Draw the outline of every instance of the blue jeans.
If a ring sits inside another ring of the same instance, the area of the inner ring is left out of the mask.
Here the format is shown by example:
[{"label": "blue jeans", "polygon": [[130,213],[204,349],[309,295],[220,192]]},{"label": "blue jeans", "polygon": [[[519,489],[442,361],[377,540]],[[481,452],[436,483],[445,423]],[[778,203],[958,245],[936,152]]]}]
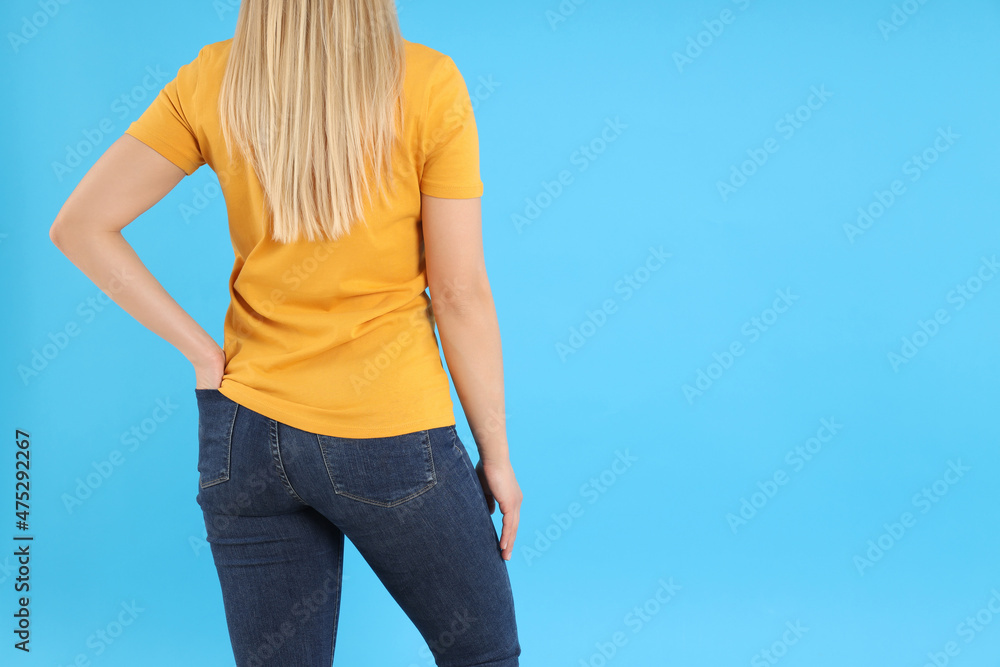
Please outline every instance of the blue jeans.
[{"label": "blue jeans", "polygon": [[345,534],[427,642],[437,665],[445,667],[516,667],[520,653],[511,587],[496,532],[473,464],[453,425],[388,437],[344,438],[306,432],[264,416],[236,403],[216,389],[195,389],[199,413],[198,502],[204,516],[208,539],[220,581],[230,639],[238,667],[329,667],[333,662],[340,601]]}]

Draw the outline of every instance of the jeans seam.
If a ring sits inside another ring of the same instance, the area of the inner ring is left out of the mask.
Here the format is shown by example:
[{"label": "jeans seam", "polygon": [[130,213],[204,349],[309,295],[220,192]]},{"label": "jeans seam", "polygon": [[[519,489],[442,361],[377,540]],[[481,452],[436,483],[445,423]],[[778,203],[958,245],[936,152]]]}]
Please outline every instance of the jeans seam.
[{"label": "jeans seam", "polygon": [[333,475],[326,457],[323,453],[322,443],[318,434],[314,434],[327,472],[331,487],[336,495],[341,496],[382,508],[393,508],[418,496],[428,491],[436,486],[437,482],[436,470],[434,464],[433,450],[431,446],[429,429],[424,429],[423,434],[423,446],[427,454],[430,464],[431,479],[426,486],[404,498],[389,502],[376,501],[338,490]]},{"label": "jeans seam", "polygon": [[468,454],[467,448],[463,449],[459,444],[460,440],[455,425],[452,429],[453,436],[452,445],[454,452],[462,459],[463,463],[467,468],[471,469],[478,478],[478,473],[474,464]]},{"label": "jeans seam", "polygon": [[213,479],[198,483],[201,489],[207,488],[214,485],[228,481],[231,475],[231,460],[232,438],[238,410],[240,406],[234,402],[233,414],[228,429],[226,440],[226,461],[224,471]]},{"label": "jeans seam", "polygon": [[341,583],[338,592],[333,621],[333,628],[331,640],[331,652],[328,664],[332,666],[335,652],[336,640],[338,629],[342,593],[343,570],[344,548],[344,535],[342,531],[340,537],[341,546],[338,559],[338,579]]},{"label": "jeans seam", "polygon": [[464,453],[462,449],[459,445],[459,438],[456,425],[450,425],[451,437],[451,444],[453,449],[457,454],[461,455]]},{"label": "jeans seam", "polygon": [[286,490],[292,498],[304,505],[308,505],[297,493],[292,486],[287,478],[281,458],[279,446],[278,427],[277,421],[273,419],[269,419],[270,433],[270,447],[275,465],[275,469]]}]

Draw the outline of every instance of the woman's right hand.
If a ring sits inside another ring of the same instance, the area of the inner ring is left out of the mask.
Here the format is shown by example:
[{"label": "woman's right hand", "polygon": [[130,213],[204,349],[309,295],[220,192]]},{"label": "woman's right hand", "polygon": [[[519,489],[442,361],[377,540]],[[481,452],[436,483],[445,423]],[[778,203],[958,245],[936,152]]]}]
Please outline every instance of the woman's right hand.
[{"label": "woman's right hand", "polygon": [[487,503],[490,514],[493,514],[498,504],[502,515],[502,530],[500,540],[502,557],[506,560],[510,561],[519,521],[519,513],[523,496],[509,460],[499,461],[485,461],[481,458],[475,466]]},{"label": "woman's right hand", "polygon": [[208,350],[198,359],[192,362],[196,378],[195,389],[218,389],[225,373],[226,361],[226,355],[223,349],[214,343],[214,348]]}]

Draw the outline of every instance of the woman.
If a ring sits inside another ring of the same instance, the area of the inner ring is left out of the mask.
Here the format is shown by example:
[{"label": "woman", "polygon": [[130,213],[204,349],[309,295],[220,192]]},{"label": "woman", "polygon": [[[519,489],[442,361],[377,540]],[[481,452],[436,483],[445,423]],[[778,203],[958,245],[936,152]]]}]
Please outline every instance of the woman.
[{"label": "woman", "polygon": [[[483,259],[477,129],[465,83],[451,57],[401,37],[393,0],[243,0],[233,38],[205,46],[85,175],[51,226],[50,237],[67,257],[139,322],[175,346],[194,365],[199,416],[198,494],[221,587],[232,647],[238,665],[330,665],[333,659],[346,534],[423,636],[439,665],[513,666],[520,653],[506,561],[511,558],[522,496],[510,462],[505,430],[501,349],[497,321]],[[217,173],[225,196],[234,256],[223,349],[168,295],[140,261],[119,231],[204,163]],[[475,467],[456,432],[450,389],[438,350],[442,348],[480,454]],[[490,517],[498,504],[504,519],[499,540]]]}]

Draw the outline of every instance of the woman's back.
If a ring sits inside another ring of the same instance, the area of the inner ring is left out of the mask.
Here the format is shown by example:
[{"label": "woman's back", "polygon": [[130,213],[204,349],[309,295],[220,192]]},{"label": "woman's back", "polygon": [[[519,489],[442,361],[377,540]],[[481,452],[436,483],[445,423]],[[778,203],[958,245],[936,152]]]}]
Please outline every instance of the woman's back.
[{"label": "woman's back", "polygon": [[381,437],[455,423],[448,381],[435,337],[422,248],[421,193],[442,198],[472,198],[482,196],[477,130],[465,82],[451,58],[424,45],[406,41],[402,132],[391,159],[395,188],[387,188],[384,200],[373,196],[360,222],[337,241],[274,242],[269,232],[264,193],[258,178],[243,159],[230,159],[221,131],[218,110],[219,91],[232,42],[231,38],[205,46],[194,61],[183,66],[145,112],[126,131],[190,174],[206,163],[218,174],[226,203],[235,260],[229,284],[231,301],[225,320],[226,369],[219,390],[228,397],[264,415],[305,430],[344,437]]}]

